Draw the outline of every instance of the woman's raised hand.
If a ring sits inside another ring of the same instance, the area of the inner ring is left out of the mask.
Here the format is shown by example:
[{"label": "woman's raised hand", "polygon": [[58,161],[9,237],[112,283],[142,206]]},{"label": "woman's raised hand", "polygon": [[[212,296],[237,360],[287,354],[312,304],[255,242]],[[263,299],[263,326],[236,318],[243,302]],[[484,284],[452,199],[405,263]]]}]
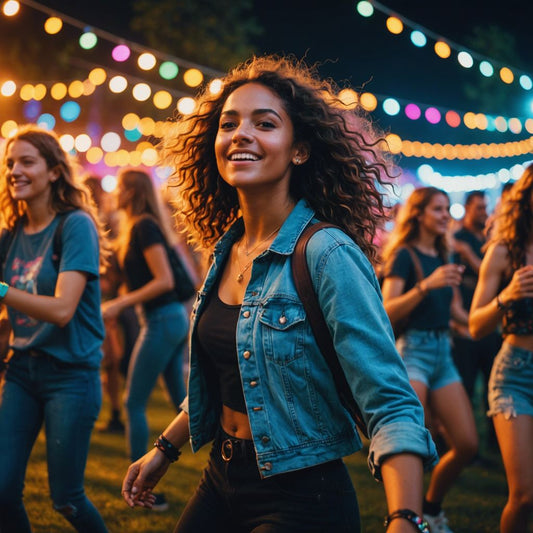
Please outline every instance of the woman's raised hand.
[{"label": "woman's raised hand", "polygon": [[453,264],[449,264],[443,265],[434,270],[428,277],[424,279],[424,289],[429,290],[436,289],[448,286],[455,287],[460,285],[465,266]]}]

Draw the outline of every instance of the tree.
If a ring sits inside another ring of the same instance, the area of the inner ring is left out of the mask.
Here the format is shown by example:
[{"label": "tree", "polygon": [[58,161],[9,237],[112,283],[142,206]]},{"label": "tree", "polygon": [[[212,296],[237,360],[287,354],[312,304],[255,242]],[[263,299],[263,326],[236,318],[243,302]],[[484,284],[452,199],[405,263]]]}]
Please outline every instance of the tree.
[{"label": "tree", "polygon": [[218,69],[225,70],[248,57],[254,50],[250,42],[252,38],[262,32],[251,12],[253,0],[134,0],[133,7],[135,15],[131,22],[131,29],[140,33],[152,48],[177,56],[189,61],[198,63]]},{"label": "tree", "polygon": [[[493,64],[495,71],[492,77],[486,77],[479,75],[477,83],[468,83],[464,85],[464,91],[467,98],[476,104],[476,110],[490,114],[511,114],[518,112],[514,103],[518,100],[509,96],[516,92],[514,88],[502,82],[499,75],[497,66]],[[475,51],[509,66],[509,67],[522,68],[515,37],[498,26],[489,26],[487,27],[474,27],[472,35],[467,42],[471,49]]]}]

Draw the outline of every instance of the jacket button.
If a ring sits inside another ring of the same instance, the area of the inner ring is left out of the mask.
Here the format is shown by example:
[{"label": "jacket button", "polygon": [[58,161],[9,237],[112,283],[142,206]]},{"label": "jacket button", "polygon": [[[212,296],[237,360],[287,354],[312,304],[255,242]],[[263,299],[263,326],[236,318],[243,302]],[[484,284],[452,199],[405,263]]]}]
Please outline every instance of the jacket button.
[{"label": "jacket button", "polygon": [[269,442],[270,440],[271,439],[267,436],[263,436],[261,439],[261,441],[265,444]]},{"label": "jacket button", "polygon": [[272,464],[270,462],[266,462],[261,468],[261,470],[263,470],[270,471],[272,468]]},{"label": "jacket button", "polygon": [[251,381],[250,384],[251,387],[256,387],[258,385],[257,381]]},{"label": "jacket button", "polygon": [[281,324],[285,324],[287,321],[287,320],[285,316],[281,316],[279,319],[279,323]]},{"label": "jacket button", "polygon": [[249,359],[251,355],[251,352],[247,350],[242,353],[244,354],[242,354],[245,359]]},{"label": "jacket button", "polygon": [[243,312],[243,317],[246,318],[250,317],[250,311],[247,310]]}]

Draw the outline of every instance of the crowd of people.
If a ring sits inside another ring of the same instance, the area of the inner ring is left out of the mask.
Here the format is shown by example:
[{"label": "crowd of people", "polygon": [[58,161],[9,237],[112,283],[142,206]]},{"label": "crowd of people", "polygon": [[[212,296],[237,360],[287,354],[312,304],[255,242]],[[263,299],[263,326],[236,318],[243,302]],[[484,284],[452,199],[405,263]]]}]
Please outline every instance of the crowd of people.
[{"label": "crowd of people", "polygon": [[[300,61],[269,55],[240,64],[224,78],[220,93],[200,92],[195,113],[182,117],[161,144],[161,161],[169,166],[178,222],[192,244],[211,258],[191,311],[177,298],[168,249],[177,245],[166,204],[146,170],[126,169],[119,172],[115,209],[105,209],[97,177],[76,181],[72,166],[53,132],[26,125],[5,143],[0,186],[2,217],[0,299],[8,311],[12,331],[0,399],[0,532],[31,532],[23,501],[24,472],[36,437],[44,423],[51,497],[54,507],[79,531],[108,531],[101,516],[85,495],[83,478],[91,433],[102,403],[100,376],[104,376],[112,416],[103,430],[125,433],[131,463],[121,489],[127,505],[163,510],[167,504],[156,486],[189,441],[193,452],[212,442],[209,460],[196,489],[176,524],[175,532],[361,532],[357,494],[342,459],[364,445],[320,348],[322,340],[311,326],[293,278],[290,260],[304,229],[322,220],[332,225],[313,234],[304,251],[313,288],[342,370],[369,438],[368,462],[372,475],[383,484],[388,512],[385,522],[388,533],[451,533],[442,504],[463,469],[481,456],[472,403],[479,374],[487,400],[489,445],[497,438],[509,486],[509,498],[501,517],[501,533],[525,533],[533,502],[533,258],[533,165],[528,168],[488,218],[485,195],[478,190],[465,197],[465,218],[452,236],[448,194],[434,187],[416,188],[395,216],[392,229],[377,247],[376,236],[387,220],[382,185],[394,179],[394,168],[378,142],[380,134],[362,112],[341,103],[334,86]],[[161,375],[176,415],[148,452],[147,400]],[[188,389],[185,385],[183,353],[189,344]],[[424,471],[432,472],[424,491]]]}]

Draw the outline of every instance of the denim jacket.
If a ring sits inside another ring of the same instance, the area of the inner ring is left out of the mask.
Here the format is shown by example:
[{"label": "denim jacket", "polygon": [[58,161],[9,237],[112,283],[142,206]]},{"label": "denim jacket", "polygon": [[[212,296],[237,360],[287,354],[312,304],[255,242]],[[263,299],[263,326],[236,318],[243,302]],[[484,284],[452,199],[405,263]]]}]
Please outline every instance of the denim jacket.
[{"label": "denim jacket", "polygon": [[[265,477],[311,466],[348,455],[360,449],[362,444],[354,423],[340,402],[333,379],[315,341],[293,281],[290,258],[298,238],[308,224],[314,220],[314,212],[302,199],[292,211],[270,247],[253,261],[250,280],[242,304],[236,334],[238,363],[260,474]],[[381,479],[380,466],[388,456],[404,452],[421,455],[427,468],[437,462],[435,446],[424,424],[423,409],[409,383],[404,365],[396,350],[391,326],[383,307],[380,289],[373,268],[358,246],[341,230],[328,228],[317,232],[308,243],[307,256],[313,283],[343,368],[367,424],[371,440],[368,462],[375,479]],[[189,414],[191,447],[195,451],[214,438],[220,415],[220,406],[202,368],[196,331],[198,318],[233,245],[243,232],[242,220],[238,220],[216,244],[211,266],[193,308],[190,349],[189,393],[183,407]]]}]

